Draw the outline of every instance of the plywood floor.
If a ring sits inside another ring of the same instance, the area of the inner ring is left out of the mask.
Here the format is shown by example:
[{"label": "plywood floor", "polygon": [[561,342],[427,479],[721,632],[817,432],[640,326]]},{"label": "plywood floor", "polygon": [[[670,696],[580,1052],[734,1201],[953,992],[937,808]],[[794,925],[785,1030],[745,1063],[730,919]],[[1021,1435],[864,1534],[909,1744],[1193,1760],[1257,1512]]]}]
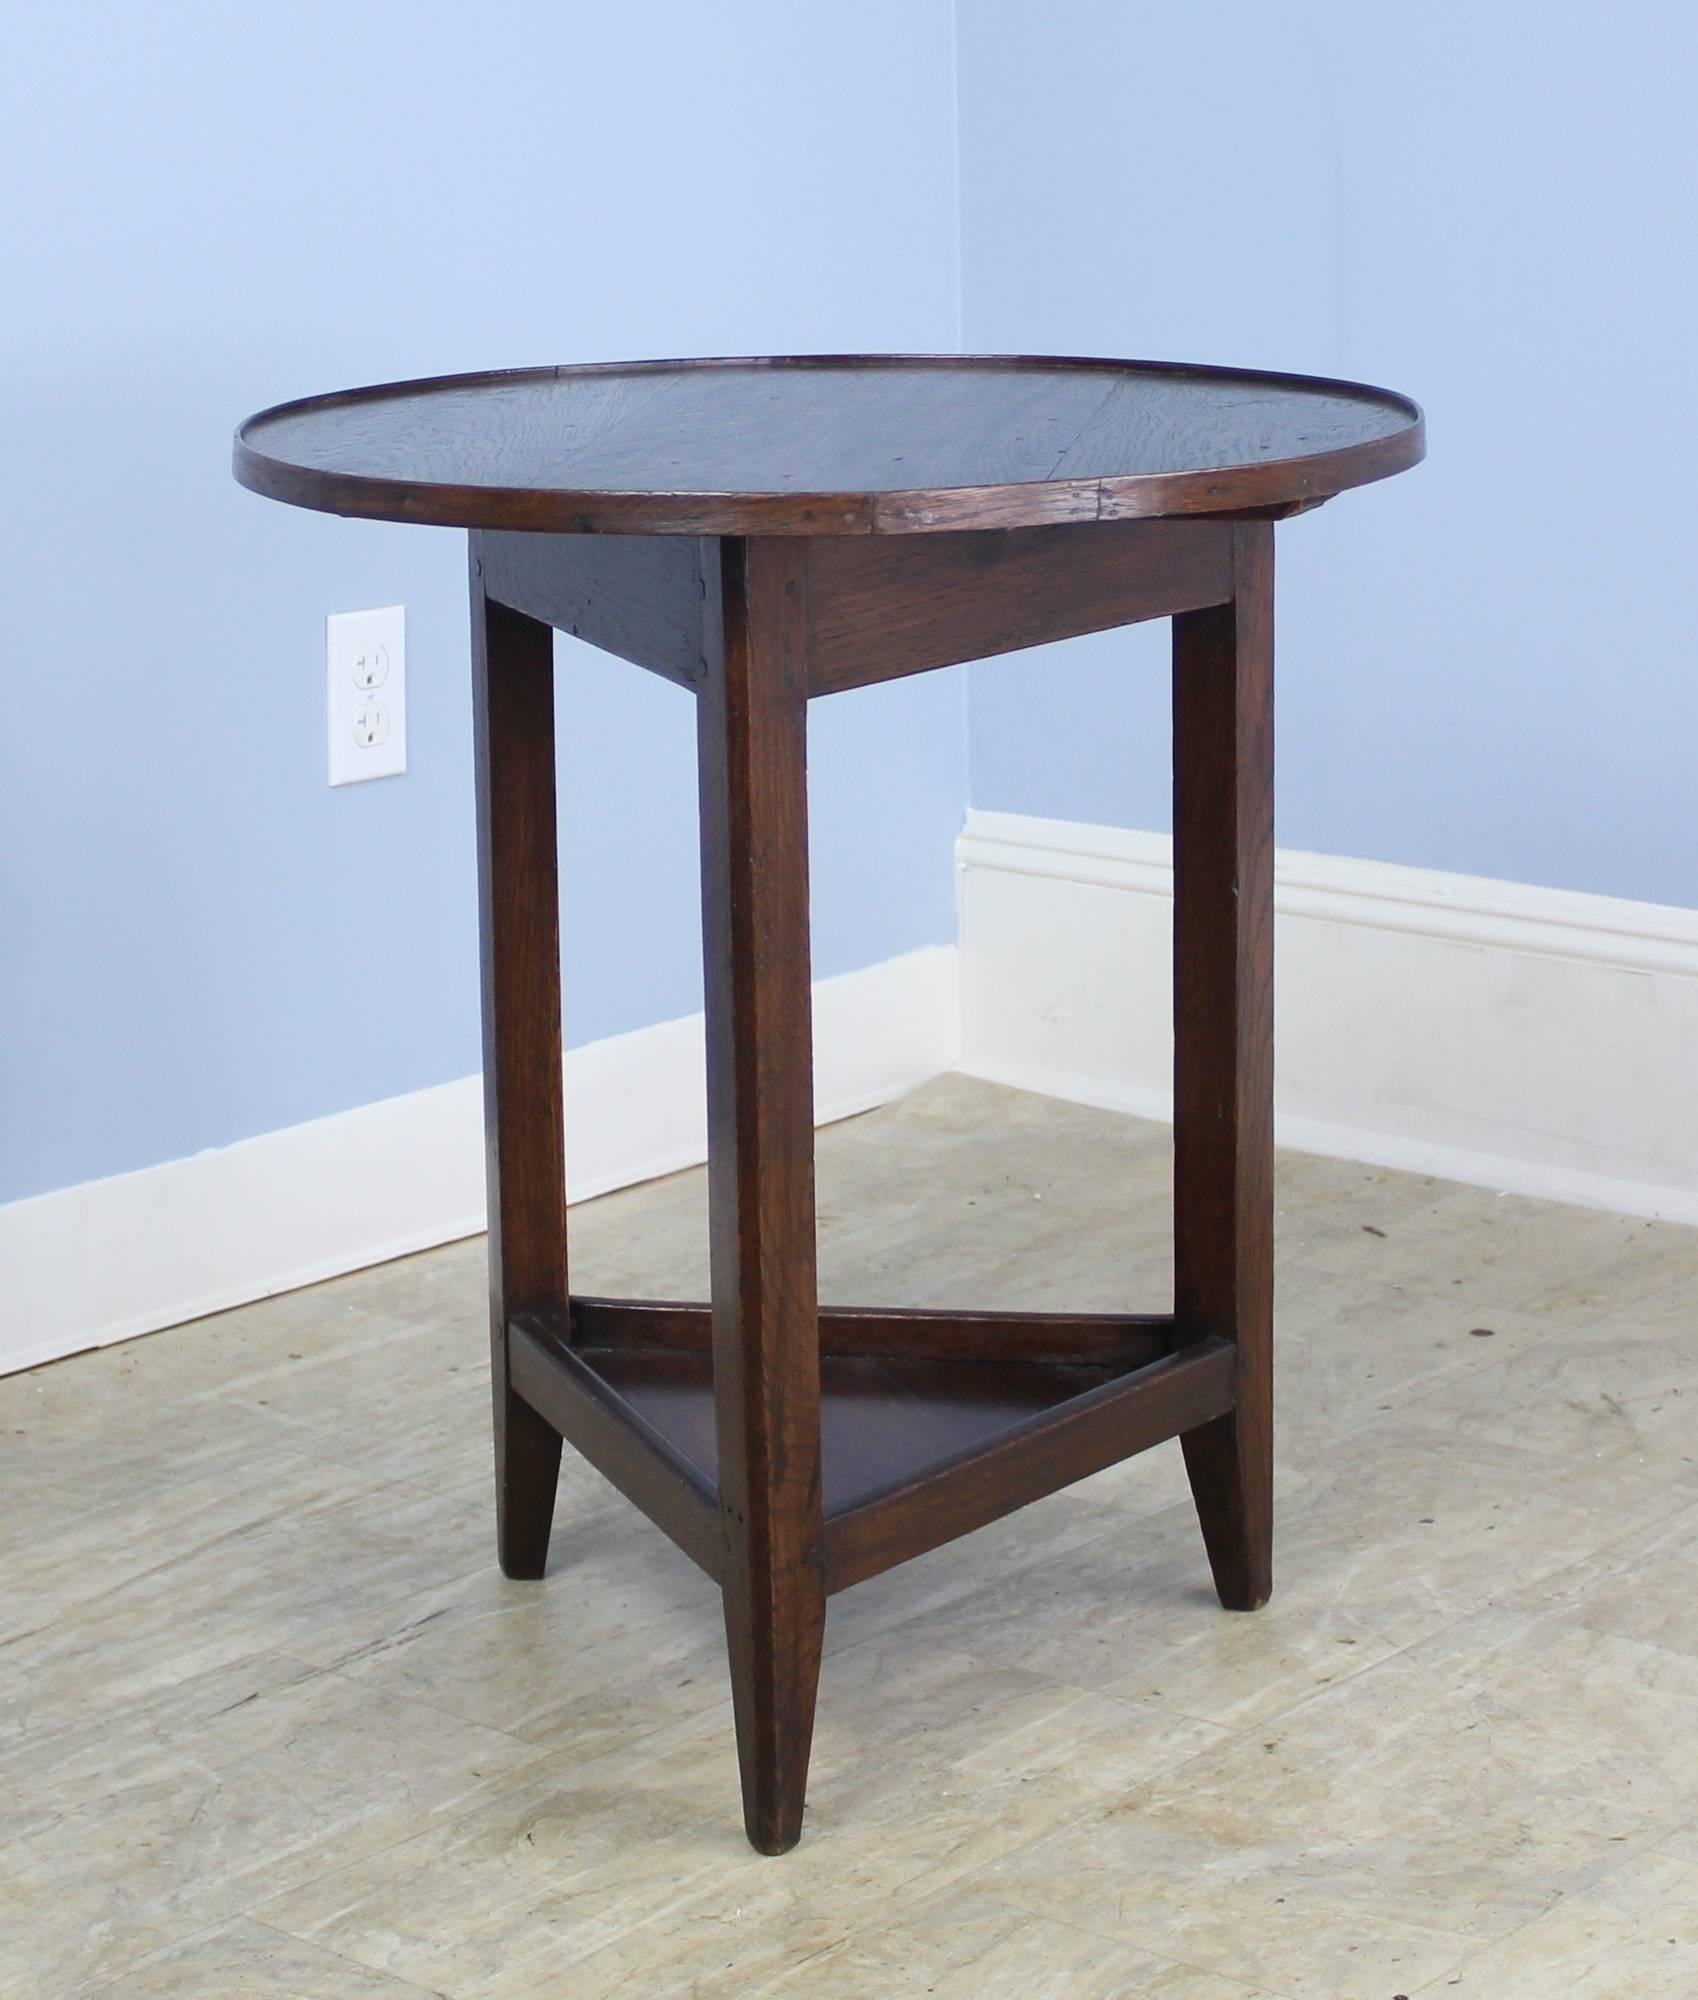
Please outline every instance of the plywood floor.
[{"label": "plywood floor", "polygon": [[[807,1834],[794,1856],[763,1861],[743,1845],[717,1601],[706,1580],[581,1464],[567,1466],[546,1584],[507,1584],[491,1563],[481,1243],[466,1243],[0,1383],[0,1995],[383,2000],[705,1996],[975,2000],[1384,2000],[1420,1994],[1499,2000],[1691,2000],[1698,1965],[1698,1233],[1290,1155],[1280,1172],[1280,1522],[1275,1603],[1248,1619],[1215,1608],[1175,1446],[1164,1448],[832,1602]],[[954,1078],[821,1136],[822,1283],[841,1302],[1166,1308],[1166,1130]],[[703,1179],[692,1173],[574,1210],[576,1282],[597,1292],[701,1293]]]}]

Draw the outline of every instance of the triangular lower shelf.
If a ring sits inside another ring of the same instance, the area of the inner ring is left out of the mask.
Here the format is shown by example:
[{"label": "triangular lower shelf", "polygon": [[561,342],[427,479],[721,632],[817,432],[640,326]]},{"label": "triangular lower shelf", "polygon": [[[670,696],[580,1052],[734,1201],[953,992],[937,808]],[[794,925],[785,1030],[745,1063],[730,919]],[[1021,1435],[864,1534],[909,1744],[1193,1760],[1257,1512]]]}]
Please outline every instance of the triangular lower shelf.
[{"label": "triangular lower shelf", "polygon": [[[1231,1409],[1235,1392],[1235,1356],[1229,1343],[1211,1337],[1176,1348],[1171,1322],[1107,1316],[950,1315],[840,1312],[822,1316],[822,1345],[872,1345],[874,1353],[821,1353],[821,1450],[828,1589],[841,1589]],[[590,1302],[613,1337],[605,1344],[582,1339],[599,1322],[573,1302],[574,1342],[544,1316],[520,1316],[509,1329],[509,1367],[513,1387],[711,1574],[722,1574],[724,1549],[717,1494],[717,1446],[706,1308]],[[674,1346],[631,1335],[633,1325],[660,1332],[662,1314]],[[1085,1351],[1090,1359],[1055,1359],[1057,1349]],[[900,1352],[905,1335],[917,1348],[954,1351]]]},{"label": "triangular lower shelf", "polygon": [[[823,1503],[828,1516],[837,1515],[961,1452],[968,1451],[1116,1377],[1111,1367],[1042,1363],[826,1356],[821,1360],[821,1452]],[[704,1476],[710,1486],[718,1483],[711,1357],[704,1353],[610,1349],[580,1351],[585,1362]]]}]

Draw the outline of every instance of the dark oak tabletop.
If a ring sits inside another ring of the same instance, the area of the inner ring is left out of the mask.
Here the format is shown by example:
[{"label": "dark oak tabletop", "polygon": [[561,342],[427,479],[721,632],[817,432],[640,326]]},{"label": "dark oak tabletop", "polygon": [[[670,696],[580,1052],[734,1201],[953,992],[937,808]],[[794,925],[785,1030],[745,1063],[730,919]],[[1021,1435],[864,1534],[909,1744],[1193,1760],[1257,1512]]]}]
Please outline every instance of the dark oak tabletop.
[{"label": "dark oak tabletop", "polygon": [[491,372],[377,386],[286,403],[253,416],[238,430],[233,468],[240,482],[277,500],[339,514],[472,527],[653,534],[902,533],[1170,515],[1287,512],[1409,467],[1424,455],[1422,415],[1414,402],[1385,390],[1329,379],[1160,363],[1042,357],[852,356],[638,362]]}]

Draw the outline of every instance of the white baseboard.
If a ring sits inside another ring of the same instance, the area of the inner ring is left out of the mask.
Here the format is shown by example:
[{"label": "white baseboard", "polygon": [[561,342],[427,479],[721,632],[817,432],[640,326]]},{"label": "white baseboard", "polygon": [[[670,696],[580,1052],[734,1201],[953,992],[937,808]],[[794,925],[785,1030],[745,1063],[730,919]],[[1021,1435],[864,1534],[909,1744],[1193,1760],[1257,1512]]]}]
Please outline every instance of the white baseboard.
[{"label": "white baseboard", "polygon": [[[1276,862],[1276,1114],[1281,1144],[1553,1199],[1698,1223],[1698,912],[1368,862],[1282,851]],[[976,810],[959,841],[964,1069],[989,1079],[1147,1116],[1171,1118],[1171,842],[1164,836]]]},{"label": "white baseboard", "polygon": [[[1277,1123],[1282,1144],[1554,1199],[1698,1224],[1698,912],[1287,851],[1277,862]],[[161,1165],[0,1207],[0,1374],[115,1341],[477,1232],[484,1226],[480,1080],[471,1077]],[[962,939],[816,986],[816,1109],[821,1124],[877,1105],[952,1067],[1024,1088],[1158,1118],[1171,1117],[1171,846],[1165,837],[979,810],[959,840]],[[702,1021],[697,1015],[567,1053],[568,1176],[574,1201],[695,1164],[706,1156]]]},{"label": "white baseboard", "polygon": [[[473,1076],[167,1163],[0,1207],[0,1374],[129,1337],[482,1231],[485,1222],[481,1081]],[[596,1042],[566,1055],[568,1173],[575,1201],[696,1164],[706,1153],[703,1022],[699,1015]],[[960,1045],[956,951],[945,945],[819,982],[815,990],[817,1116],[823,1124],[873,1107],[954,1066]]]}]

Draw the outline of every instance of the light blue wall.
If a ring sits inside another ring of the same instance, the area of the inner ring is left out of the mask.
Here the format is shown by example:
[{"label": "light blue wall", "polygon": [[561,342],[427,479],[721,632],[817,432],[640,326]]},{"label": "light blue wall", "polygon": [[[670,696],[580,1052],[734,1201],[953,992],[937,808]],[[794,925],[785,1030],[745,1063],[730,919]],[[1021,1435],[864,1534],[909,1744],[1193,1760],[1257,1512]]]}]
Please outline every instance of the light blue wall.
[{"label": "light blue wall", "polygon": [[[1689,607],[1698,543],[1698,400],[1691,388],[1698,343],[1698,9],[1687,0],[1646,0],[1627,8],[1514,0],[1301,0],[1177,7],[1148,0],[961,0],[958,18],[966,345],[1181,357],[1352,375],[1407,389],[1428,406],[1429,463],[1280,530],[1280,840],[1287,845],[1681,904],[1698,904],[1698,654]],[[975,667],[969,696],[972,801],[979,806],[1154,828],[1169,824],[1165,627]]]},{"label": "light blue wall", "polygon": [[[852,10],[782,4],[499,4],[70,0],[10,7],[0,57],[0,351],[7,576],[0,770],[0,1201],[108,1175],[466,1074],[478,1065],[463,537],[323,519],[260,502],[228,479],[228,432],[249,408],[315,388],[453,368],[648,354],[955,346],[958,306],[951,10],[946,0],[864,0]],[[699,1006],[691,704],[668,685],[573,646],[562,677],[568,1041],[576,1044]],[[935,676],[821,704],[814,721],[817,967],[829,974],[953,935],[950,849],[965,787],[960,678]],[[409,775],[331,793],[325,785],[321,623],[327,611],[401,601],[409,608]]]},{"label": "light blue wall", "polygon": [[[0,1201],[96,1178],[465,1074],[478,1062],[462,545],[451,533],[329,521],[260,503],[227,479],[229,426],[256,404],[333,384],[466,366],[646,353],[967,346],[1174,355],[1359,375],[1409,389],[1428,403],[1433,457],[1422,470],[1281,530],[1281,840],[1290,845],[1698,905],[1692,769],[1698,678],[1685,602],[1694,553],[1698,198],[1698,8],[1663,0],[1621,10],[1514,0],[1159,7],[1150,0],[961,0],[953,40],[949,0],[867,0],[854,10],[633,0],[617,8],[510,1],[479,13],[438,0],[305,0],[291,7],[33,0],[9,10],[0,58],[0,401],[4,401],[5,705],[0,752]],[[699,1005],[690,704],[672,688],[582,648],[562,647],[567,1036],[574,1045]],[[950,848],[966,788],[961,677],[943,674],[831,700],[814,711],[817,963],[828,974],[952,935]],[[983,664],[970,674],[971,795],[978,805],[1159,828],[1168,813],[1165,654],[1155,629]],[[410,773],[332,794],[323,783],[322,616],[396,600],[409,606]]]}]

